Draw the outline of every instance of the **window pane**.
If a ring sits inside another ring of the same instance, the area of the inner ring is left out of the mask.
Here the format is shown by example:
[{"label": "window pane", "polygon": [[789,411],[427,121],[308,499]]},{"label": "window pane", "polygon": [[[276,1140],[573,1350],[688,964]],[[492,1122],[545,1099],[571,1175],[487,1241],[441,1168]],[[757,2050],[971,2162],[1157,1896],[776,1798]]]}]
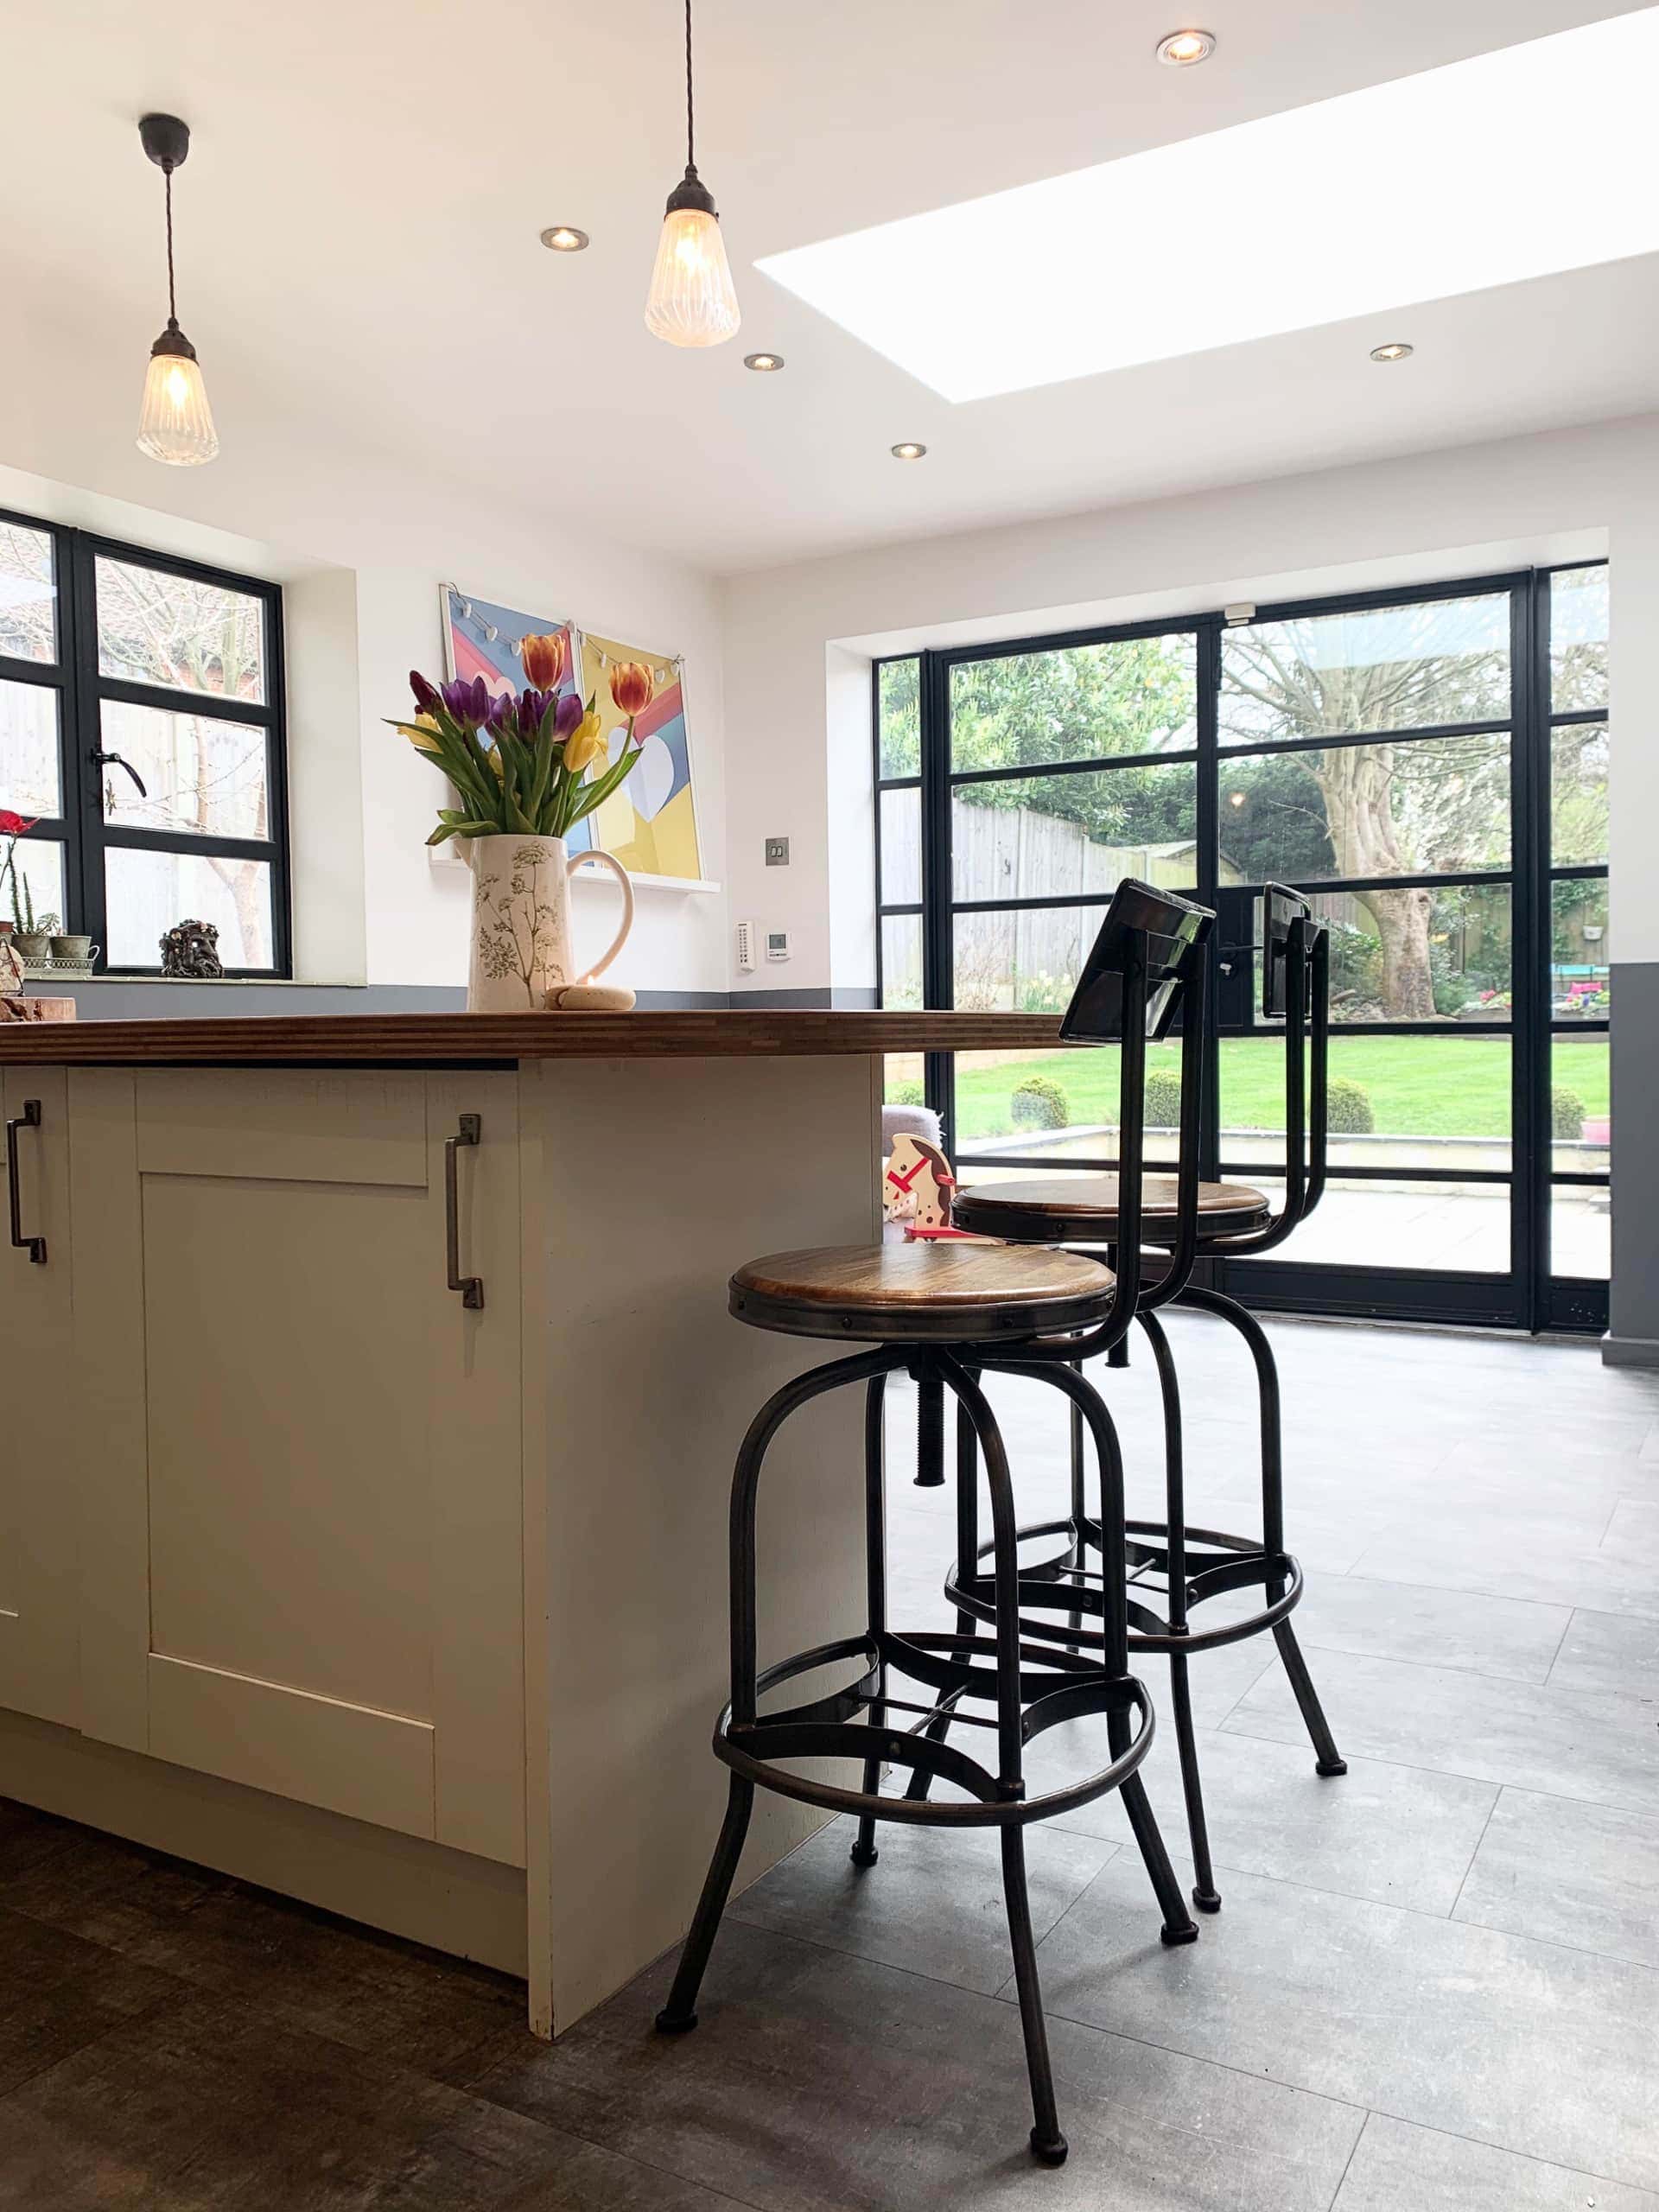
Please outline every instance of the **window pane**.
[{"label": "window pane", "polygon": [[0,805],[30,818],[62,816],[57,690],[44,685],[0,681]]},{"label": "window pane", "polygon": [[53,543],[48,534],[11,523],[0,522],[0,654],[48,664],[56,661],[56,595],[53,563]]},{"label": "window pane", "polygon": [[1510,849],[1510,740],[1504,734],[1229,758],[1221,766],[1219,834],[1222,883],[1475,871],[1508,867]]},{"label": "window pane", "polygon": [[1607,702],[1607,643],[1609,630],[1609,571],[1604,566],[1556,573],[1550,579],[1549,626],[1553,712],[1605,706]]},{"label": "window pane", "polygon": [[[1444,1031],[1433,1034],[1334,1039],[1330,1050],[1329,1155],[1332,1171],[1344,1165],[1381,1166],[1402,1172],[1423,1166],[1509,1171],[1511,1154],[1510,1041],[1507,1037],[1466,1036]],[[1285,1119],[1285,1048],[1280,1037],[1224,1039],[1219,1045],[1223,1164],[1234,1168],[1283,1165]]]},{"label": "window pane", "polygon": [[1590,1173],[1605,1175],[1610,1173],[1610,1052],[1607,1036],[1551,1039],[1552,1173]]},{"label": "window pane", "polygon": [[[19,838],[15,847],[15,865],[32,901],[35,927],[54,931],[62,929],[65,907],[63,844],[38,838]],[[21,928],[28,925],[28,905],[22,892],[9,874],[5,883],[0,918],[12,920]]]},{"label": "window pane", "polygon": [[[1508,1185],[1342,1179],[1333,1174],[1318,1209],[1271,1255],[1273,1260],[1319,1265],[1362,1265],[1370,1269],[1415,1269],[1506,1275],[1511,1268],[1511,1199]],[[1276,1213],[1283,1205],[1283,1181],[1246,1172],[1231,1179],[1247,1180],[1264,1192]]]},{"label": "window pane", "polygon": [[109,939],[105,957],[111,966],[160,969],[160,938],[182,918],[198,918],[214,925],[219,932],[217,953],[225,968],[262,969],[274,966],[270,868],[266,862],[218,856],[111,848],[105,854],[105,876]]},{"label": "window pane", "polygon": [[884,1061],[884,1102],[889,1104],[918,1106],[925,1105],[924,1055],[918,1053],[887,1056]]},{"label": "window pane", "polygon": [[[1116,1160],[1121,1103],[1119,1047],[1115,1046],[955,1055],[958,1150],[964,1159],[994,1162],[1001,1154],[1052,1160],[1058,1165],[1081,1159]],[[1178,1158],[1180,1046],[1175,1039],[1148,1046],[1144,1107],[1146,1159],[1167,1162]],[[995,1179],[991,1173],[977,1173],[963,1179],[983,1182]]]},{"label": "window pane", "polygon": [[1196,639],[1190,634],[1107,643],[957,664],[950,672],[950,760],[954,769],[1001,767],[1189,749],[1196,746]]},{"label": "window pane", "polygon": [[266,698],[263,605],[258,599],[216,585],[144,566],[99,556],[95,563],[99,675],[261,702]]},{"label": "window pane", "polygon": [[1172,887],[1195,880],[1197,766],[1182,764],[959,785],[952,792],[953,896],[962,901],[1108,893],[1127,874]]},{"label": "window pane", "polygon": [[920,915],[884,916],[881,920],[882,1007],[888,1008],[920,1008],[924,1003],[922,965],[922,924]]},{"label": "window pane", "polygon": [[[1316,915],[1328,925],[1331,957],[1331,1005],[1332,1023],[1408,1020],[1510,1020],[1511,1013],[1512,959],[1511,893],[1508,884],[1313,894],[1309,900]],[[1258,901],[1255,937],[1257,948],[1252,1004],[1261,1004],[1260,945],[1262,934]]]},{"label": "window pane", "polygon": [[877,702],[880,736],[880,774],[883,778],[918,774],[920,768],[919,660],[912,659],[885,664],[877,670]]},{"label": "window pane", "polygon": [[1061,1012],[1069,1002],[1086,950],[1095,939],[1105,912],[1103,906],[957,914],[954,927],[954,1002],[958,1010]]},{"label": "window pane", "polygon": [[1330,734],[1382,732],[1508,718],[1510,710],[1510,601],[1507,593],[1247,626],[1224,632],[1220,729],[1222,744],[1258,743]]},{"label": "window pane", "polygon": [[1551,790],[1550,856],[1553,864],[1604,863],[1608,860],[1608,726],[1605,723],[1560,725],[1551,731]]},{"label": "window pane", "polygon": [[920,789],[911,788],[880,793],[880,897],[883,905],[906,905],[921,902]]},{"label": "window pane", "polygon": [[1553,1185],[1550,1223],[1550,1272],[1554,1277],[1606,1281],[1611,1277],[1611,1198],[1608,1188]]},{"label": "window pane", "polygon": [[105,764],[103,772],[104,817],[110,824],[226,837],[264,839],[271,836],[266,776],[266,733],[262,726],[105,700],[100,708],[104,747],[127,760],[147,788],[147,798],[118,765]]},{"label": "window pane", "polygon": [[1608,886],[1605,878],[1557,880],[1551,884],[1551,1016],[1555,1020],[1609,1018],[1611,981],[1608,937]]}]

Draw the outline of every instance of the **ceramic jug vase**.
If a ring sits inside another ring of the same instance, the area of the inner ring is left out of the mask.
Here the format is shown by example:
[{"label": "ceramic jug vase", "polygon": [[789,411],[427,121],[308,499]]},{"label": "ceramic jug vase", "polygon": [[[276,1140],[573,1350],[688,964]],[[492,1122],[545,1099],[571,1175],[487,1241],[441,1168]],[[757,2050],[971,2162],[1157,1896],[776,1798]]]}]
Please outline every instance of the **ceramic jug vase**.
[{"label": "ceramic jug vase", "polygon": [[[629,935],[634,911],[633,888],[627,871],[612,855],[594,850],[569,855],[563,839],[540,836],[505,834],[479,836],[467,842],[474,882],[467,1007],[471,1013],[538,1012],[564,986],[597,976],[611,963]],[[623,918],[614,939],[598,960],[579,961],[574,946],[569,880],[584,862],[601,866],[615,874],[623,893]]]}]

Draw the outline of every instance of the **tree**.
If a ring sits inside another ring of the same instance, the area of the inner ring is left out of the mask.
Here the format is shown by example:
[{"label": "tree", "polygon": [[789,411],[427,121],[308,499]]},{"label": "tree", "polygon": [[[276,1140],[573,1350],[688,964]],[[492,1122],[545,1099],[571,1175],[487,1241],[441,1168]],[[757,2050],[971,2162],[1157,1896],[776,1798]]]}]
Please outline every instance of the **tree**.
[{"label": "tree", "polygon": [[[1318,799],[1319,817],[1306,804],[1304,836],[1321,817],[1332,874],[1361,878],[1445,872],[1501,864],[1509,858],[1508,740],[1477,734],[1409,745],[1387,741],[1393,731],[1505,717],[1510,707],[1506,599],[1434,603],[1232,630],[1224,641],[1223,742],[1377,734],[1382,741],[1311,749],[1294,754]],[[1433,893],[1424,888],[1381,887],[1355,891],[1376,925],[1382,955],[1381,998],[1395,1019],[1432,1019],[1436,1012],[1431,949]],[[1243,761],[1236,787],[1249,803],[1252,782]]]}]

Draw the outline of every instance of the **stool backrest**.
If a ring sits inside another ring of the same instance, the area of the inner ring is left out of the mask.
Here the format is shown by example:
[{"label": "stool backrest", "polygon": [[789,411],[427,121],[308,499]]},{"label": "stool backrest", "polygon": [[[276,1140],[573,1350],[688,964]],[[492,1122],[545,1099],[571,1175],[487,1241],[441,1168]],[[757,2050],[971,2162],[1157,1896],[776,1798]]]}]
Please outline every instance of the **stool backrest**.
[{"label": "stool backrest", "polygon": [[1268,883],[1262,890],[1262,940],[1260,947],[1263,1019],[1283,1023],[1286,1049],[1287,1159],[1285,1205],[1268,1228],[1230,1243],[1229,1252],[1247,1257],[1281,1244],[1318,1205],[1325,1185],[1328,1122],[1329,930],[1305,897],[1283,885]]},{"label": "stool backrest", "polygon": [[1114,1255],[1117,1288],[1108,1330],[1120,1338],[1140,1301],[1146,1046],[1166,1038],[1179,1018],[1182,1051],[1176,1235],[1167,1270],[1149,1297],[1160,1302],[1185,1284],[1196,1252],[1208,940],[1215,918],[1213,911],[1136,880],[1126,879],[1117,887],[1060,1026],[1066,1043],[1121,1044],[1116,1236]]}]

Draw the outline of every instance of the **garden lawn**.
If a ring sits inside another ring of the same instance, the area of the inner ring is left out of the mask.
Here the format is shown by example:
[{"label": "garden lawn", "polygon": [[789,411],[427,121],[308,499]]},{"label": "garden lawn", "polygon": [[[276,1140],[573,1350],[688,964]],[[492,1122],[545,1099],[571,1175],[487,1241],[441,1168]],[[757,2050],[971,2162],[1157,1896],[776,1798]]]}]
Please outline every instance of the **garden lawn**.
[{"label": "garden lawn", "polygon": [[[1357,1082],[1370,1097],[1379,1135],[1499,1136],[1511,1131],[1511,1051],[1509,1039],[1444,1034],[1332,1039],[1330,1073]],[[1084,1047],[987,1065],[967,1054],[957,1055],[958,1135],[969,1138],[1007,1135],[1014,1128],[1009,1100],[1015,1087],[1029,1076],[1040,1075],[1058,1084],[1067,1095],[1070,1125],[1116,1124],[1118,1102],[1118,1054],[1116,1047]],[[1283,1043],[1265,1037],[1224,1040],[1221,1048],[1222,1122],[1226,1129],[1283,1128]],[[1609,1111],[1609,1052],[1605,1035],[1554,1041],[1551,1084],[1575,1093],[1589,1117],[1605,1116]],[[1179,1047],[1169,1045],[1148,1048],[1148,1066],[1177,1071]]]}]

